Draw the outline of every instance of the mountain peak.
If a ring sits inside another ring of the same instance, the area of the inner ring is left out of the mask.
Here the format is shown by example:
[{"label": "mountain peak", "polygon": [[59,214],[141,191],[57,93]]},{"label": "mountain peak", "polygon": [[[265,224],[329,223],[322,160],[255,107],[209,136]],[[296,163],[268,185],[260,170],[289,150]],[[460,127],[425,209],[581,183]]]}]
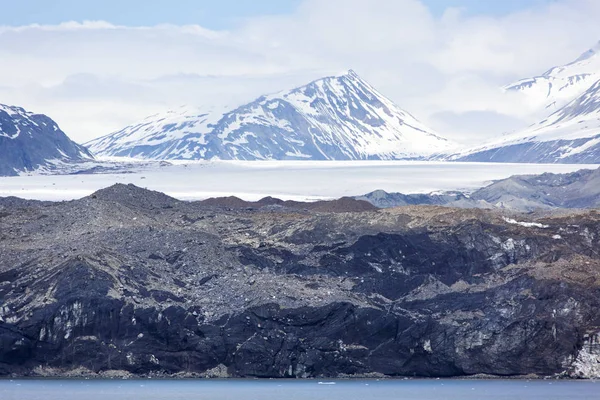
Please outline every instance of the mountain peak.
[{"label": "mountain peak", "polygon": [[322,78],[300,87],[261,97],[231,111],[151,119],[88,143],[91,149],[99,155],[134,157],[148,159],[305,160],[404,159],[418,159],[435,152],[440,152],[451,146],[450,142],[438,136],[408,113],[400,108],[359,77],[355,71],[349,69],[344,74]]},{"label": "mountain peak", "polygon": [[338,76],[343,77],[347,77],[353,79],[361,79],[357,73],[352,69],[349,69]]},{"label": "mountain peak", "polygon": [[349,69],[338,73],[318,78],[314,80],[309,83],[291,90],[285,90],[281,91],[276,95],[282,95],[286,93],[291,92],[298,90],[303,90],[317,83],[336,81],[342,84],[357,83],[357,84],[368,85],[353,69]]},{"label": "mountain peak", "polygon": [[118,183],[109,187],[98,190],[89,196],[90,199],[108,201],[119,203],[126,206],[133,207],[140,207],[148,209],[163,208],[172,208],[174,204],[178,203],[179,201],[163,193],[146,189],[130,184],[124,184]]},{"label": "mountain peak", "polygon": [[22,115],[31,115],[34,113],[29,112],[24,109],[20,107],[7,105],[3,104],[0,104],[0,111],[6,112],[8,114],[12,116],[21,114]]},{"label": "mountain peak", "polygon": [[589,59],[597,55],[600,51],[600,41],[598,41],[594,46],[585,52],[580,55],[575,61],[566,65],[572,65]]},{"label": "mountain peak", "polygon": [[352,69],[345,69],[347,70],[343,70],[336,74],[317,79],[317,80],[331,78],[343,78],[347,77],[352,78],[359,78],[358,74]]}]

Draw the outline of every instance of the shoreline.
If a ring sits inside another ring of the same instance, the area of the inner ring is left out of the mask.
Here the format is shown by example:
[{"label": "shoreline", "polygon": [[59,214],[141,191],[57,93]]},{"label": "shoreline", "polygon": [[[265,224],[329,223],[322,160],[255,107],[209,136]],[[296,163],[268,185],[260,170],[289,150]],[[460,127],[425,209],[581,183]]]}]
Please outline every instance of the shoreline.
[{"label": "shoreline", "polygon": [[373,375],[369,374],[352,376],[295,378],[285,377],[244,377],[204,376],[200,373],[168,374],[123,375],[95,373],[76,375],[65,375],[58,375],[12,376],[8,375],[0,376],[0,381],[31,381],[35,380],[46,381],[58,380],[75,381],[117,381],[121,380],[134,381],[144,381],[148,380],[161,381],[247,381],[280,382],[284,381],[305,382],[338,382],[361,381],[550,381],[595,382],[599,378],[591,378],[560,376],[521,375],[507,376],[481,374],[449,377],[421,377]]}]

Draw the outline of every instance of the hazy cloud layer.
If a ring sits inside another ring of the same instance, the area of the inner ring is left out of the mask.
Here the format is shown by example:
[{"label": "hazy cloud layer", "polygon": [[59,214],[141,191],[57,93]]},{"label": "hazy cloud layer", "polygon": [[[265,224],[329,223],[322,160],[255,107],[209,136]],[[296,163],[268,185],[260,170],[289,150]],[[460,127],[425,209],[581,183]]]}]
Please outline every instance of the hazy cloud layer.
[{"label": "hazy cloud layer", "polygon": [[261,94],[290,88],[320,77],[352,68],[397,103],[442,134],[458,140],[476,142],[534,122],[533,110],[523,106],[519,99],[501,92],[500,87],[517,79],[542,73],[551,66],[571,61],[600,39],[600,2],[593,0],[559,0],[551,4],[497,18],[464,16],[459,9],[450,9],[440,18],[436,18],[417,0],[305,0],[292,15],[248,19],[229,31],[211,31],[198,26],[122,27],[103,22],[69,22],[54,26],[0,27],[0,103],[14,104],[51,115],[74,140],[83,141],[118,129],[154,113],[184,104],[205,106],[244,103]]}]

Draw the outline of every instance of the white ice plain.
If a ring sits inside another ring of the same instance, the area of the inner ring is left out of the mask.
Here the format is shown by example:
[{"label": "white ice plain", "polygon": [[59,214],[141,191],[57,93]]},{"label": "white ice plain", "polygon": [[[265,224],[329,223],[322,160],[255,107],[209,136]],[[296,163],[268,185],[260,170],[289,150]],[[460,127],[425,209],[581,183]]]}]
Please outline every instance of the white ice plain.
[{"label": "white ice plain", "polygon": [[572,172],[581,169],[597,169],[599,165],[565,164],[514,164],[390,161],[211,161],[189,162],[185,161],[161,167],[158,163],[139,163],[115,173],[64,175],[48,175],[34,174],[0,178],[0,197],[13,196],[29,199],[60,201],[80,198],[116,183],[133,184],[145,188],[162,192],[182,200],[198,200],[220,196],[236,196],[253,202],[267,195],[283,199],[307,201],[361,195],[379,189],[391,192],[414,193],[427,193],[435,191],[457,190],[470,191],[486,185],[496,180],[519,174],[560,173]]}]

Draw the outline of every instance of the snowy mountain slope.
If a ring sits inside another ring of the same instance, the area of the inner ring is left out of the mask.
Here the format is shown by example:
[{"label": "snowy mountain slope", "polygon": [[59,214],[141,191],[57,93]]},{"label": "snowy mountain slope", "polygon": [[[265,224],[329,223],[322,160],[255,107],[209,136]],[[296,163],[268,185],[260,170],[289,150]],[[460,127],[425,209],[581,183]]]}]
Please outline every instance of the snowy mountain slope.
[{"label": "snowy mountain slope", "polygon": [[565,65],[553,67],[540,76],[524,79],[506,86],[504,89],[508,91],[514,91],[523,93],[528,101],[535,107],[544,110],[541,115],[548,115],[558,110],[584,92],[593,84],[600,79],[600,41],[595,46],[584,53],[574,61]]},{"label": "snowy mountain slope", "polygon": [[600,163],[600,81],[597,81],[584,93],[544,120],[521,132],[503,137],[499,140],[454,154],[446,159],[464,161],[562,163]]},{"label": "snowy mountain slope", "polygon": [[48,166],[56,162],[70,162],[93,158],[87,149],[73,142],[62,132],[54,121],[45,115],[32,113],[16,106],[0,105],[0,175],[5,176],[16,175],[20,172],[33,170],[41,167]]},{"label": "snowy mountain slope", "polygon": [[123,156],[147,159],[229,159],[248,160],[289,159],[340,160],[363,159],[415,159],[453,148],[452,143],[436,134],[382,95],[351,70],[342,75],[324,78],[292,90],[262,97],[229,112],[217,111],[203,112],[186,109],[148,118],[141,123],[87,143],[95,154],[108,156]]}]

